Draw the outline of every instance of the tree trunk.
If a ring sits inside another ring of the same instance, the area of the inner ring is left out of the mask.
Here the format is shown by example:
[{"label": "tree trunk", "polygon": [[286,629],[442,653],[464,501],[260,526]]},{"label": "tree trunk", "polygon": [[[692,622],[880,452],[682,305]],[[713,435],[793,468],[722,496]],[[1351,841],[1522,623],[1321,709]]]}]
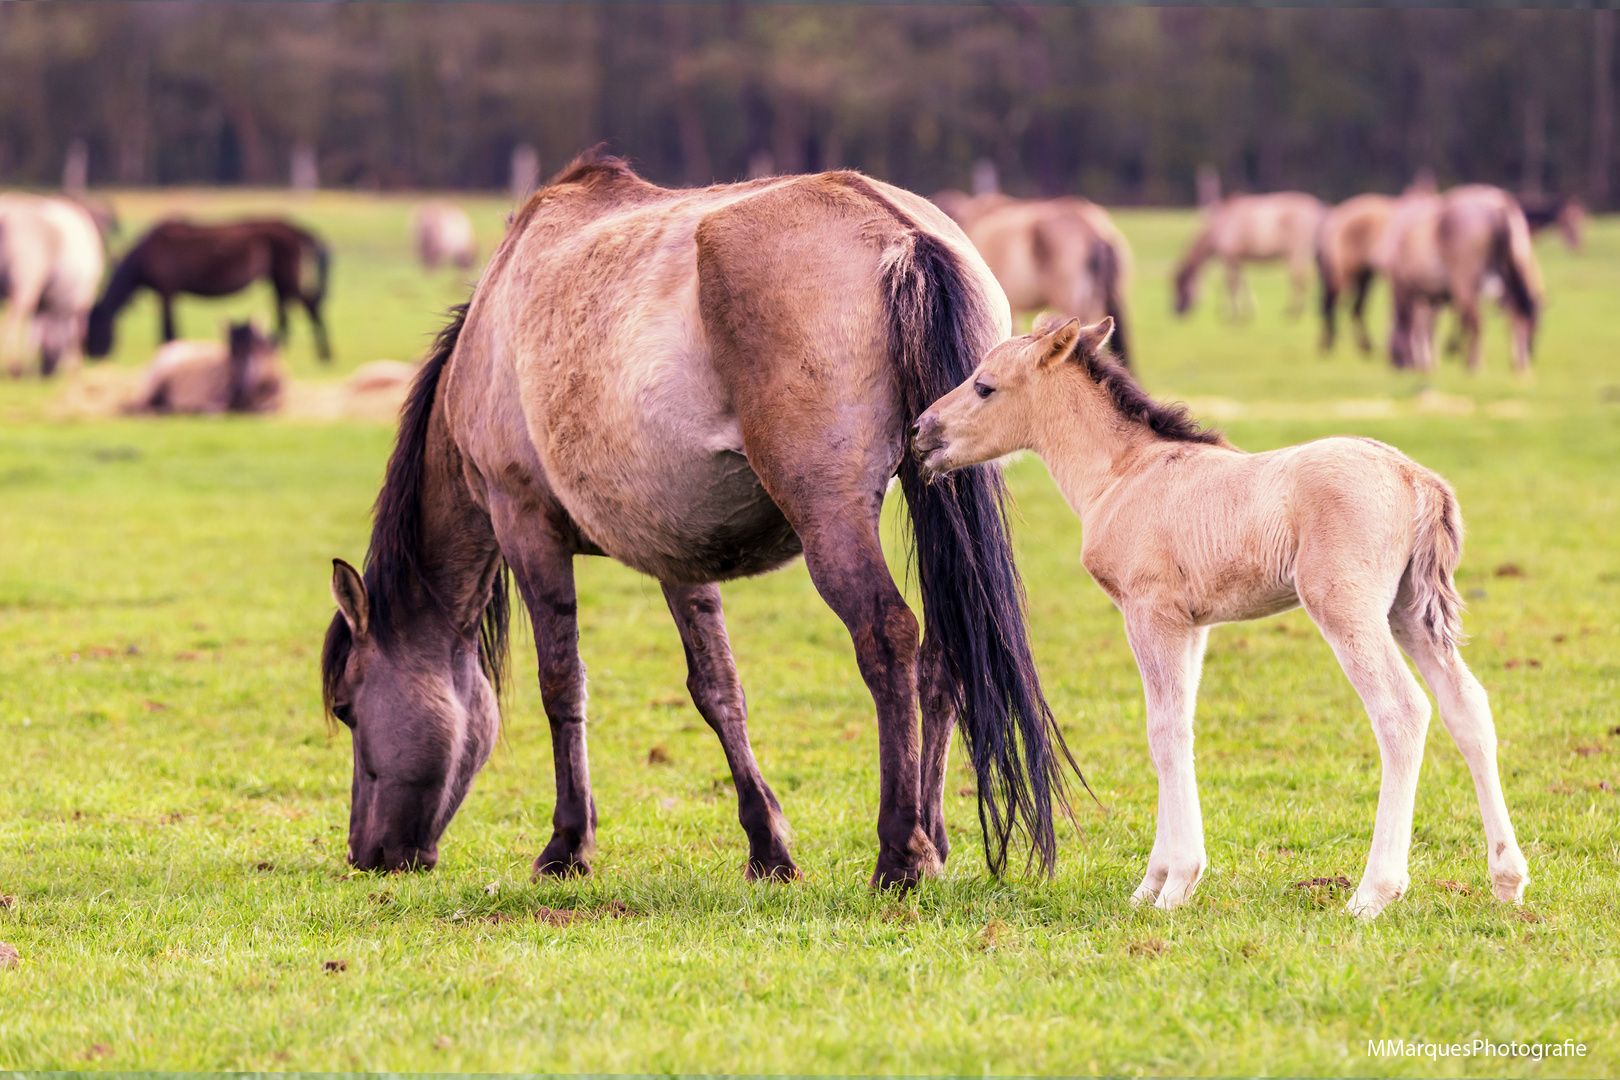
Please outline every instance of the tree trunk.
[{"label": "tree trunk", "polygon": [[1615,30],[1615,13],[1611,10],[1598,10],[1593,13],[1593,87],[1591,152],[1588,187],[1590,200],[1595,210],[1609,205],[1612,149],[1612,59]]}]

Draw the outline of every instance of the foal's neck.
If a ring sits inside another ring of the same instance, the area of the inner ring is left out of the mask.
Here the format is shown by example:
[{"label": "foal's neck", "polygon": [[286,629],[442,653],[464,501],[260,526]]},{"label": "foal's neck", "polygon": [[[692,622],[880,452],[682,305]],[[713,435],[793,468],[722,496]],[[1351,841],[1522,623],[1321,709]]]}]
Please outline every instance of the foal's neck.
[{"label": "foal's neck", "polygon": [[1150,431],[1118,414],[1104,389],[1078,368],[1067,375],[1067,384],[1049,407],[1049,414],[1033,449],[1043,459],[1060,490],[1085,527],[1089,511],[1120,477],[1129,471],[1143,450],[1158,440]]}]

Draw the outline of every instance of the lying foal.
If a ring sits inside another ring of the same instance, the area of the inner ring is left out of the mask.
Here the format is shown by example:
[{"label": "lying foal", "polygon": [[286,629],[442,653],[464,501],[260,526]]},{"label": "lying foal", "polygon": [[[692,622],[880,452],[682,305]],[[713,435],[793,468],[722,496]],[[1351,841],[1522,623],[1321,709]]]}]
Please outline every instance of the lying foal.
[{"label": "lying foal", "polygon": [[1041,456],[1083,525],[1082,563],[1121,611],[1145,687],[1150,748],[1160,784],[1159,817],[1147,873],[1133,899],[1171,909],[1188,899],[1207,865],[1193,762],[1193,720],[1196,691],[1210,626],[1268,616],[1301,604],[1320,629],[1367,707],[1382,756],[1383,775],[1368,865],[1347,910],[1372,918],[1405,891],[1415,793],[1430,711],[1427,698],[1400,655],[1409,654],[1438,698],[1442,717],[1472,772],[1484,822],[1489,870],[1498,899],[1519,902],[1529,876],[1502,795],[1496,761],[1496,737],[1486,694],[1459,654],[1461,604],[1452,579],[1461,554],[1461,518],[1454,495],[1445,481],[1392,448],[1368,439],[1337,437],[1250,456],[1195,425],[1183,409],[1155,403],[1102,352],[1113,326],[1108,319],[1083,329],[1076,321],[1010,340],[992,350],[971,376],[925,411],[914,430],[915,450],[931,476],[1028,448]]}]

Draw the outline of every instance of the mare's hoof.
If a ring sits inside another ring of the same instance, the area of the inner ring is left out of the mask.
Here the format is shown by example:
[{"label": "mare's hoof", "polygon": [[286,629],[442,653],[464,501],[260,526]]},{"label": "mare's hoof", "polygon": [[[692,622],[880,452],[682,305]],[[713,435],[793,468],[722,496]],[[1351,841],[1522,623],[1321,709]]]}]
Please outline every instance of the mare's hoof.
[{"label": "mare's hoof", "polygon": [[553,839],[533,863],[532,879],[537,880],[543,876],[554,877],[585,876],[590,874],[591,868],[588,858],[582,851],[558,839]]},{"label": "mare's hoof", "polygon": [[751,881],[790,882],[804,880],[804,875],[792,860],[785,858],[766,862],[750,859],[744,869],[745,880]]},{"label": "mare's hoof", "polygon": [[881,853],[874,873],[870,882],[870,887],[874,892],[896,887],[904,892],[915,886],[925,877],[937,876],[943,869],[943,863],[931,842],[919,834],[913,841],[912,850],[904,853]]}]

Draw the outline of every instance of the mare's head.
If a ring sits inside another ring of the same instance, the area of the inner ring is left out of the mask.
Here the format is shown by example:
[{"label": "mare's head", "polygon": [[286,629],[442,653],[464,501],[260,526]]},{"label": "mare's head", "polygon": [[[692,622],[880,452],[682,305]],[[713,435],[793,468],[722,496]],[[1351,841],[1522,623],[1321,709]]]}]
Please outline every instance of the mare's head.
[{"label": "mare's head", "polygon": [[1020,450],[1033,448],[1051,404],[1070,395],[1062,384],[1066,366],[1077,360],[1107,364],[1101,353],[1113,330],[1113,318],[1106,317],[1098,323],[1084,327],[1074,318],[1052,328],[1042,320],[1032,333],[1010,339],[995,347],[964,382],[932,404],[919,418],[913,429],[913,447],[926,473],[937,476],[965,466],[992,460]]},{"label": "mare's head", "polygon": [[[494,746],[499,724],[498,701],[481,636],[489,637],[489,613],[469,629],[454,629],[435,606],[408,616],[402,607],[376,603],[377,574],[363,576],[343,560],[334,560],[332,592],[339,609],[327,632],[322,659],[323,695],[328,713],[352,731],[353,767],[348,860],[355,868],[388,870],[431,869],[438,860],[438,841]],[[501,630],[504,635],[505,589],[498,584]]]}]

